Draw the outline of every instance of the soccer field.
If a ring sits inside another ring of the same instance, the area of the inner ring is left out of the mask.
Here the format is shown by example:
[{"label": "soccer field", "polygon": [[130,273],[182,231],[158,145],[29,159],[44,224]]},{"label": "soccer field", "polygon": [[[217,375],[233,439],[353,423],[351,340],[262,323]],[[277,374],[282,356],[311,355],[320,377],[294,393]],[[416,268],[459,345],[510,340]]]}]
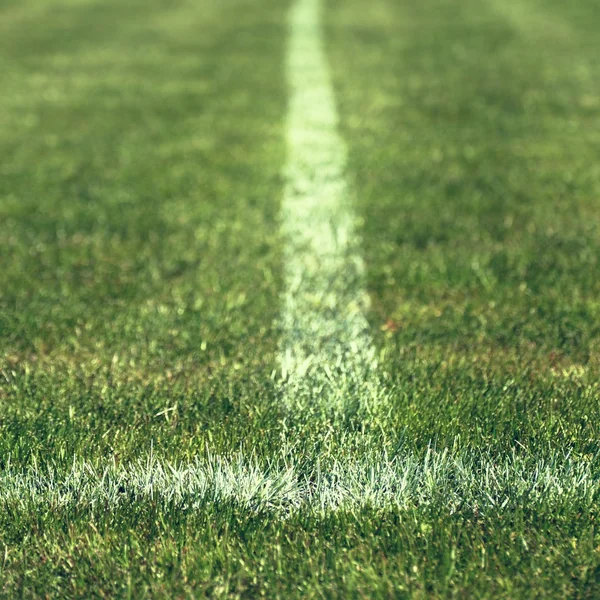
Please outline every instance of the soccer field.
[{"label": "soccer field", "polygon": [[0,598],[600,598],[600,3],[591,0],[2,0],[0,18]]}]

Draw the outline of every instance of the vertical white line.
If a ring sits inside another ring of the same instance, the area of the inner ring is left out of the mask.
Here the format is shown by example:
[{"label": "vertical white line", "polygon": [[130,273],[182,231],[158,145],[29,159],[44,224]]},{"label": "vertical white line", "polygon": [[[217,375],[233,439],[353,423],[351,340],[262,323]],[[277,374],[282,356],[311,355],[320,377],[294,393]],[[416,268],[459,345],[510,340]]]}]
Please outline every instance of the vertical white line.
[{"label": "vertical white line", "polygon": [[287,121],[287,146],[286,185],[282,210],[285,247],[285,292],[282,318],[283,336],[280,349],[280,358],[284,382],[284,397],[287,404],[297,410],[345,410],[369,400],[375,392],[373,372],[376,366],[366,316],[369,300],[363,286],[364,265],[355,229],[355,218],[348,197],[345,173],[347,149],[338,132],[338,119],[332,86],[323,49],[320,0],[297,0],[291,11],[287,67],[290,97]]}]

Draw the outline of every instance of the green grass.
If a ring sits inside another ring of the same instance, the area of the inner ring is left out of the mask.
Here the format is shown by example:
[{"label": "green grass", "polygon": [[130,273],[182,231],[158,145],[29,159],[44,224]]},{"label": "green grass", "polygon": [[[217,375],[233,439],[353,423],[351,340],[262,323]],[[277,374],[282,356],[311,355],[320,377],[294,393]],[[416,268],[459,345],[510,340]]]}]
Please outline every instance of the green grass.
[{"label": "green grass", "polygon": [[[185,453],[205,446],[208,427],[232,412],[245,427],[239,408],[269,390],[279,283],[278,208],[285,94],[281,61],[285,30],[281,5],[256,16],[251,4],[179,3],[176,10],[167,3],[115,3],[77,2],[46,18],[27,21],[11,34],[30,51],[15,62],[15,39],[3,38],[6,69],[13,93],[3,98],[2,153],[5,157],[2,196],[2,270],[5,278],[1,319],[7,410],[3,417],[2,452],[27,461],[32,455],[130,455],[143,442],[144,450],[151,440]],[[57,43],[64,19],[70,23],[77,15],[80,31],[76,47]],[[177,404],[169,423],[154,415]],[[45,89],[54,91],[56,102],[39,98]],[[92,41],[105,27],[107,31],[100,41]],[[234,435],[229,426],[222,435]]]},{"label": "green grass", "polygon": [[550,444],[572,444],[584,453],[598,447],[600,415],[597,399],[600,271],[600,224],[595,214],[600,194],[600,171],[597,167],[600,105],[596,36],[580,24],[600,15],[590,2],[578,3],[577,7],[515,0],[510,2],[410,3],[375,2],[371,10],[361,12],[361,3],[332,3],[330,14],[330,46],[346,138],[350,146],[357,204],[362,214],[371,293],[375,304],[373,330],[384,328],[378,343],[387,350],[387,368],[401,392],[395,415],[412,436],[427,441],[433,436],[447,444],[457,433],[476,444],[509,446],[517,442],[530,448]]},{"label": "green grass", "polygon": [[284,409],[277,369],[284,246],[279,229],[285,151],[287,1],[137,0],[10,0],[0,5],[0,273],[0,597],[391,597],[594,598],[600,596],[600,410],[599,398],[600,303],[600,64],[597,59],[600,10],[594,0],[393,1],[325,0],[325,38],[349,160],[349,179],[360,223],[373,308],[369,316],[386,392],[375,410],[334,415],[290,413]]}]

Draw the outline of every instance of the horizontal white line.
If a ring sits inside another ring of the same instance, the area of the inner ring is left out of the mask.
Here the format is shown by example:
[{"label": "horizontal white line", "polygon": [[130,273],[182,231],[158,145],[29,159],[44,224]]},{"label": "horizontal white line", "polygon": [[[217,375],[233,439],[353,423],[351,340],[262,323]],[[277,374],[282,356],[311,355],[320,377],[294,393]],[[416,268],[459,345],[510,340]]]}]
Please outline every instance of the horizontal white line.
[{"label": "horizontal white line", "polygon": [[197,511],[208,505],[232,504],[246,511],[278,513],[282,516],[298,513],[327,513],[356,508],[401,509],[434,505],[450,513],[462,510],[484,513],[557,506],[579,502],[582,507],[597,504],[600,493],[600,474],[596,463],[571,459],[568,455],[543,459],[515,454],[498,457],[429,451],[422,459],[410,453],[390,459],[384,455],[334,461],[326,468],[317,465],[307,470],[288,458],[281,458],[269,465],[239,454],[230,458],[212,457],[187,464],[174,464],[149,455],[147,459],[121,466],[112,463],[99,465],[77,460],[67,472],[54,468],[17,470],[9,466],[0,473],[0,511],[9,507],[27,510],[68,508],[115,510],[119,507],[150,500],[166,507]]}]

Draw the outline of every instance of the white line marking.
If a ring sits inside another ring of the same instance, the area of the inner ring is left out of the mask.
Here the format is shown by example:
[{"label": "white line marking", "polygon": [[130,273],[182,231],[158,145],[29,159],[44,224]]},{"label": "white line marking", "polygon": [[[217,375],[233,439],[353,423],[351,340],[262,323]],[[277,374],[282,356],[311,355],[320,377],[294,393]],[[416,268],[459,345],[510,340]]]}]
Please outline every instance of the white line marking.
[{"label": "white line marking", "polygon": [[161,510],[189,510],[198,511],[229,504],[250,512],[272,512],[283,516],[296,513],[317,514],[364,508],[389,510],[428,506],[434,506],[450,514],[461,511],[495,514],[525,509],[535,511],[542,507],[572,507],[576,502],[582,510],[595,508],[600,490],[597,462],[575,459],[568,453],[557,453],[545,459],[513,452],[497,455],[468,451],[453,453],[430,450],[422,458],[408,452],[391,459],[384,454],[373,453],[359,459],[348,458],[308,469],[304,460],[299,464],[289,457],[276,458],[264,465],[255,458],[238,454],[229,458],[214,456],[184,464],[176,464],[161,460],[152,455],[129,464],[75,462],[70,469],[31,467],[20,471],[8,466],[0,471],[0,511],[70,511],[73,507],[90,512],[113,510],[142,502],[151,502]]},{"label": "white line marking", "polygon": [[337,130],[338,119],[332,86],[323,49],[320,18],[321,0],[297,0],[290,13],[290,33],[287,62],[290,96],[287,124],[288,152],[282,228],[285,240],[285,291],[282,319],[283,333],[280,354],[286,404],[293,409],[340,409],[344,411],[366,402],[383,391],[371,375],[377,367],[366,315],[370,301],[363,287],[364,269],[359,240],[355,232],[355,218],[349,200],[345,174],[347,149]]}]

